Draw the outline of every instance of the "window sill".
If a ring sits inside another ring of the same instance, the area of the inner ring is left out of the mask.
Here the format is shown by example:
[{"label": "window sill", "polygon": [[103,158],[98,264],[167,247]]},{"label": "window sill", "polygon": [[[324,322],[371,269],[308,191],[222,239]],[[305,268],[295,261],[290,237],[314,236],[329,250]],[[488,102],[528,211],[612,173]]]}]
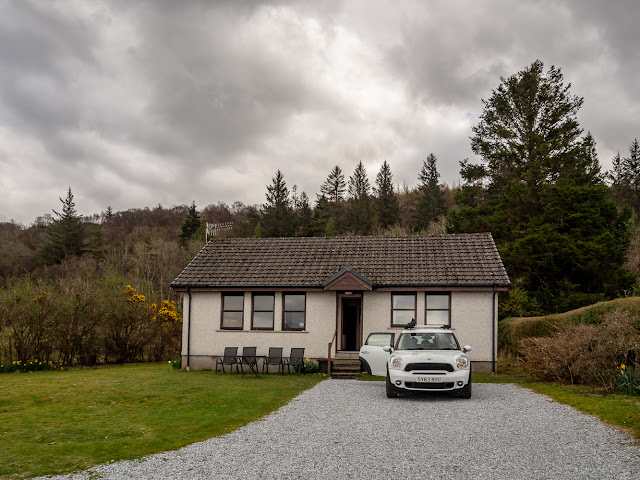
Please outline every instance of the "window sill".
[{"label": "window sill", "polygon": [[267,334],[271,333],[296,334],[305,334],[309,333],[308,331],[292,330],[277,330],[279,331],[273,330],[237,330],[221,329],[217,329],[216,332],[247,333]]}]

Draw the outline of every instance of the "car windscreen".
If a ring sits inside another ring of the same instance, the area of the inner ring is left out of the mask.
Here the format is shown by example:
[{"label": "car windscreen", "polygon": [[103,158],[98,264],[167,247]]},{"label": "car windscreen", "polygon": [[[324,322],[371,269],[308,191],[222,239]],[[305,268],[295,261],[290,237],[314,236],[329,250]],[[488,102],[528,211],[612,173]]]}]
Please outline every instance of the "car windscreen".
[{"label": "car windscreen", "polygon": [[425,333],[414,332],[410,333],[402,333],[398,340],[396,348],[398,350],[459,350],[459,345],[455,337],[452,333]]}]

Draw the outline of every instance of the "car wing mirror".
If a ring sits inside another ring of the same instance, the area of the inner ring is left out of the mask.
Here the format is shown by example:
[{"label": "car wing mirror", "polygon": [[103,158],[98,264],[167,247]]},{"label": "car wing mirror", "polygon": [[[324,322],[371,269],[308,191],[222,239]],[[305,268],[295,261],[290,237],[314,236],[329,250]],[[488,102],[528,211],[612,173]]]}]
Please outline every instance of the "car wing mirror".
[{"label": "car wing mirror", "polygon": [[393,350],[394,349],[390,346],[384,346],[383,348],[383,352],[384,351],[388,353],[391,353]]},{"label": "car wing mirror", "polygon": [[472,347],[468,345],[465,345],[463,348],[463,352],[466,353],[471,351],[472,349]]}]

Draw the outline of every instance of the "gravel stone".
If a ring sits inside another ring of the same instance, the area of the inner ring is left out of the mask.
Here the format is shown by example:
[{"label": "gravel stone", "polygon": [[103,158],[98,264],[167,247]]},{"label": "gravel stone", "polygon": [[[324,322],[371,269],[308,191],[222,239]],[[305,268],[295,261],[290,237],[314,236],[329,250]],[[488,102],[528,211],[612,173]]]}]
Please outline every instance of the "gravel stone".
[{"label": "gravel stone", "polygon": [[385,398],[385,382],[364,382],[352,380],[327,380],[300,395],[274,413],[226,435],[190,445],[179,450],[152,455],[133,461],[123,461],[94,467],[87,471],[54,478],[84,480],[93,478],[116,479],[142,479],[155,478],[178,479],[378,479],[400,478],[479,479],[640,479],[640,448],[633,438],[567,406],[518,386],[501,384],[475,384],[472,400],[430,394],[391,399]]}]

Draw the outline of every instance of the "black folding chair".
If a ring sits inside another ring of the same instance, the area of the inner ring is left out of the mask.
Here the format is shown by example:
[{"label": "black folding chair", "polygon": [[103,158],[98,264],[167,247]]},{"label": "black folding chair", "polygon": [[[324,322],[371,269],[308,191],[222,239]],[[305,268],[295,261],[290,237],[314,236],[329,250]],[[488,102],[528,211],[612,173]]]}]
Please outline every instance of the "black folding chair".
[{"label": "black folding chair", "polygon": [[247,373],[252,370],[256,375],[258,374],[257,369],[257,362],[256,353],[257,347],[243,347],[243,350],[241,359],[240,368],[243,374],[245,373],[242,365],[247,365],[249,369]]},{"label": "black folding chair", "polygon": [[230,365],[230,373],[234,372],[233,371],[233,366],[235,365],[237,374],[238,372],[239,374],[238,365],[237,353],[238,347],[225,347],[224,352],[224,356],[216,358],[215,374],[217,374],[218,365],[221,365],[222,370],[224,374],[224,365]]},{"label": "black folding chair", "polygon": [[275,347],[270,347],[268,357],[264,358],[263,365],[263,375],[265,372],[265,366],[268,375],[269,365],[278,365],[278,373],[284,374],[284,360],[282,356],[283,348]]},{"label": "black folding chair", "polygon": [[292,348],[291,351],[290,356],[287,362],[288,373],[290,373],[290,368],[292,367],[297,370],[298,375],[300,375],[301,369],[304,374],[304,348]]}]

